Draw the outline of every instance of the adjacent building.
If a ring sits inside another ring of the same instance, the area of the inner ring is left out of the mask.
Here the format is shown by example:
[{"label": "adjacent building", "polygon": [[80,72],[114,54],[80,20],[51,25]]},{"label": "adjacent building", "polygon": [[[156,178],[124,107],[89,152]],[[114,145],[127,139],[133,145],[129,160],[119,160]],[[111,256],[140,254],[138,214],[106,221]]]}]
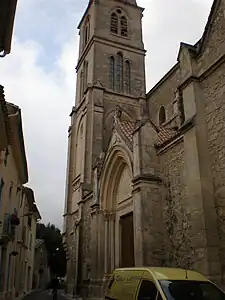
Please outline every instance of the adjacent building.
[{"label": "adjacent building", "polygon": [[1,0],[0,5],[0,57],[4,57],[5,55],[9,54],[11,50],[11,46],[12,36],[14,24],[15,15],[17,3],[17,0]]},{"label": "adjacent building", "polygon": [[1,142],[0,157],[0,299],[13,298],[31,290],[32,286],[32,279],[34,259],[34,254],[36,235],[36,222],[40,219],[40,215],[36,206],[32,189],[23,186],[28,182],[27,163],[23,135],[21,111],[19,107],[5,101],[4,92],[3,87],[0,87],[0,111],[1,133],[0,138]]},{"label": "adjacent building", "polygon": [[35,260],[34,265],[33,284],[33,288],[36,289],[45,289],[50,280],[50,270],[48,264],[48,253],[43,239],[38,239],[36,240],[35,251]]},{"label": "adjacent building", "polygon": [[40,214],[35,203],[35,199],[33,190],[27,187],[22,187],[22,194],[19,211],[20,222],[21,222],[16,235],[17,243],[17,250],[18,254],[16,258],[16,274],[17,277],[15,281],[15,296],[28,293],[33,289],[33,277],[35,261],[36,241],[36,229],[37,223],[41,218]]},{"label": "adjacent building", "polygon": [[[40,219],[40,215],[35,203],[34,194],[32,189],[23,186],[28,182],[28,176],[27,163],[23,135],[21,111],[19,107],[11,103],[5,102],[4,89],[0,85],[0,299],[12,299],[25,293],[31,291],[32,287],[36,233],[36,222]],[[0,58],[10,53],[16,8],[17,4],[17,0],[0,0]]]},{"label": "adjacent building", "polygon": [[223,287],[225,280],[225,232],[224,227],[225,205],[225,189],[224,185],[225,171],[225,39],[225,0],[215,0],[202,38],[194,45],[181,43],[176,65],[147,94],[145,88],[145,50],[142,37],[142,25],[143,9],[137,6],[136,0],[90,0],[79,25],[80,35],[80,46],[77,67],[76,103],[71,114],[71,124],[69,131],[67,181],[64,221],[64,242],[68,250],[67,282],[69,295],[75,293],[87,298],[97,298],[102,296],[105,282],[113,269],[119,267],[144,266],[167,266],[192,268],[201,272]]}]

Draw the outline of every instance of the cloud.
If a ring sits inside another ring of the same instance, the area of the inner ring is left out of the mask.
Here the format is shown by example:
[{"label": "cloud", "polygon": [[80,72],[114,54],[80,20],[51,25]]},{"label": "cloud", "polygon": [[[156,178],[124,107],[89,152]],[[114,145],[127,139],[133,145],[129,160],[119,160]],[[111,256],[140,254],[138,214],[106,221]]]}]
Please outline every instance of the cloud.
[{"label": "cloud", "polygon": [[[67,130],[69,123],[69,116],[75,93],[74,89],[75,75],[74,64],[77,53],[77,49],[76,38],[70,44],[66,44],[54,65],[54,69],[48,72],[39,63],[43,54],[45,56],[45,49],[39,44],[33,41],[20,42],[15,36],[13,46],[13,54],[1,61],[0,77],[0,81],[5,87],[6,97],[8,101],[16,103],[21,107],[23,119],[25,140],[26,146],[30,180],[29,185],[35,189],[36,200],[41,211],[44,221],[50,221],[59,225],[61,224],[61,219],[64,202],[64,187],[66,167],[67,143]],[[71,65],[67,62],[71,61]]]},{"label": "cloud", "polygon": [[213,0],[149,0],[139,0],[138,2],[140,6],[145,7],[143,22],[143,26],[145,47],[147,50],[146,64],[147,78],[147,88],[149,89],[158,82],[163,75],[176,63],[177,56],[179,49],[180,41],[194,44],[199,40],[202,35],[209,13]]},{"label": "cloud", "polygon": [[[29,169],[29,186],[35,189],[36,200],[44,221],[50,221],[61,227],[64,202],[67,150],[67,131],[69,123],[69,114],[75,102],[75,95],[76,79],[75,68],[78,52],[78,37],[76,27],[88,1],[75,0],[20,0],[15,25],[15,35],[13,39],[12,54],[0,61],[0,83],[5,86],[6,97],[8,101],[18,104],[22,109],[24,132]],[[138,0],[139,5],[146,7],[143,22],[145,47],[148,51],[146,59],[147,81],[147,88],[152,87],[169,69],[175,63],[180,41],[194,43],[201,37],[208,15],[212,0]]]}]

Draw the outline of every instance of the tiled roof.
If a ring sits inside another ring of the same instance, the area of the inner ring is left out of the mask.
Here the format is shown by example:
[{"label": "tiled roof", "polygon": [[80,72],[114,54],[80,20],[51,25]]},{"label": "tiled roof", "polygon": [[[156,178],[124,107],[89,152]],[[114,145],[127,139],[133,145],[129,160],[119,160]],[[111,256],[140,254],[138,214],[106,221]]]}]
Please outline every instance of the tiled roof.
[{"label": "tiled roof", "polygon": [[[172,129],[159,126],[156,125],[149,119],[144,122],[141,122],[142,126],[147,121],[149,121],[152,125],[154,129],[157,133],[157,139],[155,143],[155,146],[159,146],[158,147],[163,145],[176,135],[176,131]],[[125,120],[120,120],[122,119],[116,117],[116,120],[115,124],[116,126],[132,145],[133,139],[133,134],[136,127],[136,123],[131,121]]]},{"label": "tiled roof", "polygon": [[158,127],[159,131],[157,137],[157,141],[155,142],[155,146],[161,146],[163,145],[176,135],[176,131],[175,130],[162,127]]},{"label": "tiled roof", "polygon": [[120,121],[120,126],[121,130],[126,137],[127,137],[130,142],[132,142],[133,138],[133,134],[135,127],[135,123],[130,121]]}]

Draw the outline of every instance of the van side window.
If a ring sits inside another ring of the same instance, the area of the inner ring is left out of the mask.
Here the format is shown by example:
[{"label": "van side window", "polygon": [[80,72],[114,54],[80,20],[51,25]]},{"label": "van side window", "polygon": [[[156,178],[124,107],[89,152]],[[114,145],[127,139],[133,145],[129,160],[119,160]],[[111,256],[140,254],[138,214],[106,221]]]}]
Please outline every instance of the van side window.
[{"label": "van side window", "polygon": [[138,300],[155,300],[158,292],[156,287],[154,283],[150,281],[146,280],[142,280],[138,295]]}]

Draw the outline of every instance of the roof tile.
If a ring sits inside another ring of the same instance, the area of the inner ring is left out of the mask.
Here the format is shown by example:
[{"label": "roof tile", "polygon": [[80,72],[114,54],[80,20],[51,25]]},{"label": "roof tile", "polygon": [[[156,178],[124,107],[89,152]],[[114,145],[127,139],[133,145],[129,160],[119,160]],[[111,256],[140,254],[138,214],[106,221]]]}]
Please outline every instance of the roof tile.
[{"label": "roof tile", "polygon": [[130,142],[132,142],[133,138],[133,134],[135,127],[135,123],[130,121],[120,121],[120,126],[121,130],[126,137],[127,137]]},{"label": "roof tile", "polygon": [[161,146],[163,145],[171,139],[176,135],[176,131],[172,129],[161,127],[159,127],[159,133],[158,131],[157,141],[155,142],[155,146]]}]

